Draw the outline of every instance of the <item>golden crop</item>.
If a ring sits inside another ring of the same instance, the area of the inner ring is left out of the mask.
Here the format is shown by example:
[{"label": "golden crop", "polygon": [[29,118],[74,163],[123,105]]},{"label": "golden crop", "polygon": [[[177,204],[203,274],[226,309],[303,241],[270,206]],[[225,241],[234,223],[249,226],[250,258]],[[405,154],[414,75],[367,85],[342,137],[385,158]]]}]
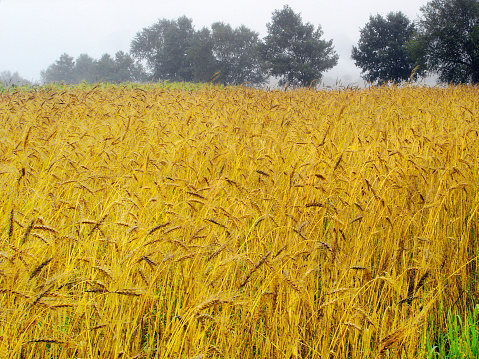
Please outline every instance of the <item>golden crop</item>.
[{"label": "golden crop", "polygon": [[408,86],[334,91],[293,90],[283,91],[207,87],[193,91],[155,87],[69,87],[0,93],[0,358],[330,358],[416,357],[425,356],[425,340],[444,330],[449,310],[466,311],[478,297],[478,279],[479,89],[475,87],[424,88]]}]

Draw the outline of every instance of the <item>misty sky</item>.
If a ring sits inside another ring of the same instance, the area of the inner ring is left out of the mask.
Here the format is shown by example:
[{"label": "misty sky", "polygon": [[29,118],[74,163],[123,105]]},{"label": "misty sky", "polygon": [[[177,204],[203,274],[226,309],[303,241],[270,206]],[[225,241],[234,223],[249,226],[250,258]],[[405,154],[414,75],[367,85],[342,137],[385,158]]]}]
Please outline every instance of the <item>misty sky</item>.
[{"label": "misty sky", "polygon": [[119,50],[129,51],[130,43],[136,33],[151,25],[161,18],[175,19],[183,15],[192,18],[195,28],[208,27],[215,21],[222,21],[235,27],[242,24],[259,33],[262,38],[266,35],[266,25],[271,19],[272,12],[276,9],[282,9],[286,3],[296,12],[301,14],[304,22],[310,22],[316,26],[321,25],[326,40],[333,39],[333,44],[339,55],[339,62],[337,66],[324,75],[331,79],[341,79],[349,83],[358,79],[360,71],[350,58],[352,46],[357,44],[359,37],[359,29],[367,23],[370,15],[385,15],[391,11],[403,11],[412,21],[420,15],[420,7],[426,4],[428,0],[364,0],[360,1],[342,0],[237,0],[233,1],[221,0],[0,0],[0,71],[18,72],[23,77],[31,81],[40,80],[40,72],[53,63],[65,52],[75,58],[84,53],[98,59],[105,53],[113,55]]}]

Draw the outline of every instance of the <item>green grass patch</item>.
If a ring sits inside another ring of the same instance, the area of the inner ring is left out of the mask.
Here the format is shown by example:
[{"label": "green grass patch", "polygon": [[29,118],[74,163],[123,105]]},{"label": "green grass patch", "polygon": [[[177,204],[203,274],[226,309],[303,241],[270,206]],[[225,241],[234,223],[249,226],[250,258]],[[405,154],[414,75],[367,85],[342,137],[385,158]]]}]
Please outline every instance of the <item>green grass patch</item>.
[{"label": "green grass patch", "polygon": [[437,337],[436,343],[428,345],[428,358],[433,359],[471,358],[479,358],[479,329],[478,325],[479,309],[479,304],[471,310],[467,312],[465,316],[449,313],[447,317],[447,331]]}]

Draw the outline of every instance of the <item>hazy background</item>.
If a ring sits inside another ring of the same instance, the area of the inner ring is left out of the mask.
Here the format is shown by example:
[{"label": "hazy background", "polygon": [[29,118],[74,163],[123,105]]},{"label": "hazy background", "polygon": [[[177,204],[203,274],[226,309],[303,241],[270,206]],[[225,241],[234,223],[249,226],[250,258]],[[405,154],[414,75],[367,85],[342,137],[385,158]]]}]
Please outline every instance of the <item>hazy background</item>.
[{"label": "hazy background", "polygon": [[39,81],[40,72],[56,61],[64,51],[75,58],[84,52],[94,58],[100,58],[105,52],[114,55],[118,50],[129,51],[131,41],[136,33],[156,22],[160,18],[175,19],[183,15],[192,18],[195,28],[209,27],[214,21],[222,21],[236,27],[242,24],[259,33],[261,38],[266,35],[266,24],[271,21],[272,12],[287,4],[297,13],[301,13],[304,22],[310,22],[316,26],[321,25],[326,40],[333,39],[333,44],[339,56],[338,65],[324,74],[324,83],[333,82],[339,79],[344,84],[360,82],[360,71],[350,58],[352,46],[357,44],[360,29],[369,21],[369,16],[378,14],[385,15],[391,11],[401,11],[413,21],[420,15],[420,7],[426,4],[427,0],[406,0],[396,1],[374,0],[353,1],[341,0],[320,1],[304,0],[237,0],[233,2],[222,0],[47,0],[0,0],[0,71],[18,72],[23,77],[30,81]]}]

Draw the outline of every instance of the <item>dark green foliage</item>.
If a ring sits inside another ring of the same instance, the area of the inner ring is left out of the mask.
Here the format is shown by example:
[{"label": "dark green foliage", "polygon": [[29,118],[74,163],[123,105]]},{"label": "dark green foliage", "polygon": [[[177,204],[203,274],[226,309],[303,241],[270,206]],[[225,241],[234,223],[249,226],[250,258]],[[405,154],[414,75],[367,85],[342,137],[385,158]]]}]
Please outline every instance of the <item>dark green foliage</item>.
[{"label": "dark green foliage", "polygon": [[217,22],[212,25],[212,33],[213,55],[217,64],[216,70],[218,71],[216,81],[225,84],[240,84],[248,82],[255,84],[260,84],[266,81],[258,51],[258,34],[244,26],[234,29],[229,25],[221,22]]},{"label": "dark green foliage", "polygon": [[456,84],[461,83],[479,83],[479,0],[433,0],[421,8],[422,16],[418,23],[418,32],[411,44],[411,48],[416,58],[427,66],[428,71],[439,74],[439,81]]},{"label": "dark green foliage", "polygon": [[262,83],[265,77],[261,68],[261,62],[257,52],[258,34],[243,26],[233,30],[230,25],[218,22],[213,24],[211,29],[204,28],[198,31],[194,30],[191,19],[181,17],[176,20],[161,19],[157,23],[137,34],[131,45],[131,52],[137,59],[146,61],[149,70],[153,81],[165,80],[202,82],[214,80],[223,84],[240,84],[245,82]]},{"label": "dark green foliage", "polygon": [[264,42],[260,47],[262,56],[270,75],[278,77],[280,81],[280,85],[286,84],[307,86],[316,81],[321,79],[323,72],[332,68],[337,64],[338,57],[333,48],[332,40],[326,41],[321,38],[323,34],[320,26],[316,29],[312,24],[308,23],[304,24],[300,15],[295,13],[289,6],[285,6],[282,10],[273,11],[272,22],[267,24],[268,35],[265,37]]},{"label": "dark green foliage", "polygon": [[162,19],[150,27],[144,29],[136,35],[131,44],[131,54],[139,60],[145,60],[150,71],[152,80],[157,81],[162,79],[176,81],[192,81],[194,72],[189,62],[188,55],[189,46],[195,32],[192,24],[192,20],[184,16],[174,20]]},{"label": "dark green foliage", "polygon": [[216,60],[213,54],[213,41],[210,30],[208,28],[204,28],[195,32],[190,41],[190,45],[188,49],[188,60],[192,68],[193,74],[193,82],[211,82],[214,75],[217,70]]},{"label": "dark green foliage", "polygon": [[[370,82],[379,84],[389,82],[398,83],[409,79],[413,73],[416,65],[415,61],[408,51],[408,43],[411,39],[415,30],[414,24],[401,12],[390,12],[385,18],[380,15],[370,16],[369,21],[360,31],[360,38],[357,46],[353,46],[351,58],[355,61],[355,65],[362,69],[362,78]],[[416,71],[413,77],[417,77],[418,73]]]}]

